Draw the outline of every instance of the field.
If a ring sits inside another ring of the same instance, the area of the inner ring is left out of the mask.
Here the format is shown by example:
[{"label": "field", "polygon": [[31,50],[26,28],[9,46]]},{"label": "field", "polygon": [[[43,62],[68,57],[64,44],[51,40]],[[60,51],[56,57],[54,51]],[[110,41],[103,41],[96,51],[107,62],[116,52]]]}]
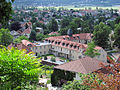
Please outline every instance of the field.
[{"label": "field", "polygon": [[[77,8],[73,6],[65,6],[53,7],[44,7],[40,6],[36,8],[43,10],[41,9],[45,8],[54,8],[59,9],[59,8],[72,9],[77,10],[81,9],[85,9],[86,7],[86,9],[91,8],[92,10],[96,9],[96,7],[94,6],[86,6],[82,7],[81,5],[81,7],[77,7]],[[120,10],[120,6],[115,6],[111,7],[98,7],[98,8],[105,9],[112,9],[110,8],[115,9],[116,9]]]}]

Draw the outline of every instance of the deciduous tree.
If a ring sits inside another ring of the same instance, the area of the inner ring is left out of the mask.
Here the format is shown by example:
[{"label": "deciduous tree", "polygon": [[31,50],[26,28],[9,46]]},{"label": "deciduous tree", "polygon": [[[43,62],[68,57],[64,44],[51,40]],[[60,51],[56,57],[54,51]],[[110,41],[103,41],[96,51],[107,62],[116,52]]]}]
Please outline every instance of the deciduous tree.
[{"label": "deciduous tree", "polygon": [[6,46],[10,44],[13,40],[13,36],[11,35],[9,30],[7,29],[2,29],[4,28],[0,29],[0,44]]},{"label": "deciduous tree", "polygon": [[108,48],[109,44],[108,46],[109,39],[109,35],[111,31],[111,28],[107,25],[101,22],[100,24],[95,26],[94,28],[93,37],[94,35],[93,40],[95,43],[95,44],[104,48]]},{"label": "deciduous tree", "polygon": [[34,82],[32,83],[38,82],[38,73],[41,73],[42,72],[42,68],[40,66],[40,62],[39,64],[37,57],[36,59],[33,55],[32,56],[30,52],[30,54],[26,54],[25,55],[26,51],[21,51],[14,48],[13,48],[9,50],[5,48],[0,48],[0,90],[7,90],[11,89],[12,90],[17,88],[21,89],[25,89],[25,86],[30,85],[30,82]]}]

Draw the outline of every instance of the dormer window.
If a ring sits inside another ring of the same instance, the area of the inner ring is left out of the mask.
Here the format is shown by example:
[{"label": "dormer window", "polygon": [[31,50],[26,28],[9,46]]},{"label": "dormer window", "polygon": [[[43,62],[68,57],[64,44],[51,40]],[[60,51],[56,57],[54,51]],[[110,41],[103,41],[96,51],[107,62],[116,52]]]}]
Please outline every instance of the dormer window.
[{"label": "dormer window", "polygon": [[27,46],[31,47],[33,45],[29,44]]},{"label": "dormer window", "polygon": [[57,44],[57,41],[54,43]]},{"label": "dormer window", "polygon": [[77,36],[78,39],[80,39],[80,36]]},{"label": "dormer window", "polygon": [[72,44],[69,46],[72,47],[74,45]]},{"label": "dormer window", "polygon": [[50,43],[51,43],[50,39],[49,42]]},{"label": "dormer window", "polygon": [[62,46],[66,45],[64,44],[66,43],[62,43]]},{"label": "dormer window", "polygon": [[74,39],[76,38],[74,37],[73,37]]},{"label": "dormer window", "polygon": [[58,42],[58,44],[59,46],[61,42]]},{"label": "dormer window", "polygon": [[52,40],[52,44],[54,41],[55,40]]},{"label": "dormer window", "polygon": [[69,40],[71,38],[68,37],[67,39]]},{"label": "dormer window", "polygon": [[76,46],[76,44],[74,47],[75,50]]},{"label": "dormer window", "polygon": [[68,43],[65,45],[68,46],[70,44]]}]

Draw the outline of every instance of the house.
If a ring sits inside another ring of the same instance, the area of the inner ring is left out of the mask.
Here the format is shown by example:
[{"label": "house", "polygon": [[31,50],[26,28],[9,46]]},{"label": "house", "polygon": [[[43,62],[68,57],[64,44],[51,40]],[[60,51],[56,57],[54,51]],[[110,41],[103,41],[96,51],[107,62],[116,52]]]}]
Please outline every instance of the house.
[{"label": "house", "polygon": [[8,47],[8,49],[11,49],[12,47],[16,48],[20,50],[26,50],[26,53],[28,53],[32,52],[31,48],[30,50],[29,47],[25,46],[24,44],[20,43],[16,44],[18,43],[11,43]]},{"label": "house", "polygon": [[[11,35],[13,35],[14,39],[18,38],[18,37],[23,35],[27,37],[28,38],[29,38],[31,33],[32,27],[32,23],[30,22],[26,23],[22,22],[20,23],[22,28],[20,30],[14,31],[15,30],[11,31]],[[29,26],[26,28],[25,25]]]},{"label": "house", "polygon": [[81,80],[80,79],[79,73],[86,74],[92,73],[95,72],[100,71],[104,73],[106,73],[108,72],[104,70],[106,69],[101,68],[100,63],[102,63],[106,66],[110,65],[108,63],[104,63],[96,59],[88,57],[85,57],[80,59],[72,61],[71,61],[67,63],[62,64],[54,67],[55,71],[57,69],[67,71],[76,73],[75,74],[75,78],[73,79],[77,80]]},{"label": "house", "polygon": [[22,34],[23,35],[27,37],[28,38],[29,38],[31,33],[31,29],[29,27],[23,31]]},{"label": "house", "polygon": [[47,35],[59,35],[59,33],[57,32],[52,32]]},{"label": "house", "polygon": [[20,36],[21,36],[21,31],[14,31],[14,30],[9,33],[14,37],[13,40],[14,40]]},{"label": "house", "polygon": [[[63,36],[50,37],[45,40],[45,42],[50,43],[52,44],[50,45],[52,45],[50,50],[51,54],[54,54],[56,56],[62,57],[73,60],[79,59],[85,56],[84,53],[86,50],[88,46],[87,43],[91,42],[92,40],[92,39],[89,33],[84,33],[80,34],[71,35],[73,36],[71,37],[67,35]],[[93,57],[101,61],[106,62],[107,62],[107,53],[102,47],[96,46],[95,49],[99,51],[98,52],[101,54],[95,57]]]},{"label": "house", "polygon": [[31,49],[35,54],[36,56],[40,56],[48,54],[50,54],[51,44],[49,43],[35,42],[37,43],[33,43],[35,47],[31,47]]},{"label": "house", "polygon": [[43,28],[39,27],[36,27],[36,33],[38,34],[42,33],[40,34],[44,34],[44,32]]}]

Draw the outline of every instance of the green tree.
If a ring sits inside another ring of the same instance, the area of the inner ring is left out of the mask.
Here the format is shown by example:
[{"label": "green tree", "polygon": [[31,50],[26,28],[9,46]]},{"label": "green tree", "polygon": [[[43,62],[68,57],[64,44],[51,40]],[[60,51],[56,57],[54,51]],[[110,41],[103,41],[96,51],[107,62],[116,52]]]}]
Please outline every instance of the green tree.
[{"label": "green tree", "polygon": [[36,31],[32,30],[30,36],[30,38],[28,39],[32,40],[36,40]]},{"label": "green tree", "polygon": [[36,37],[37,42],[38,41],[41,41],[45,39],[47,35],[44,35],[40,33],[41,34],[37,34]]},{"label": "green tree", "polygon": [[22,39],[23,40],[30,40],[25,36],[21,36],[17,38],[12,42],[16,43],[20,43]]},{"label": "green tree", "polygon": [[38,81],[38,73],[41,73],[42,72],[42,68],[40,67],[40,63],[37,61],[40,59],[35,58],[31,53],[27,54],[25,54],[26,52],[24,50],[20,51],[22,50],[18,50],[14,48],[13,48],[9,50],[5,48],[0,48],[0,56],[1,54],[0,59],[0,89],[3,90],[7,90],[11,89],[12,90],[17,88],[21,89],[25,89],[25,86],[30,85],[30,82],[35,83],[39,82]]},{"label": "green tree", "polygon": [[92,43],[88,43],[88,48],[86,50],[85,55],[86,55],[93,58],[94,57],[98,55],[99,55],[101,54],[97,52],[99,51],[94,48],[96,47],[94,43],[95,42],[90,42]]},{"label": "green tree", "polygon": [[115,45],[119,48],[120,48],[120,23],[115,25],[114,36],[115,41],[114,44]]},{"label": "green tree", "polygon": [[12,22],[10,29],[11,31],[14,30],[16,31],[21,29],[22,28],[20,22],[14,22],[13,24]]},{"label": "green tree", "polygon": [[74,34],[78,33],[77,27],[77,23],[76,25],[75,22],[72,21],[69,26],[72,30],[73,31],[73,35]]},{"label": "green tree", "polygon": [[111,28],[107,25],[101,22],[100,24],[95,26],[94,28],[93,37],[94,35],[93,40],[95,43],[95,44],[104,48],[108,48],[109,44],[108,46],[109,39],[109,35],[111,32]]},{"label": "green tree", "polygon": [[64,28],[68,26],[70,22],[69,18],[63,18],[63,20],[61,22],[61,28]]},{"label": "green tree", "polygon": [[52,32],[58,31],[58,25],[56,20],[54,19],[52,19],[49,24],[48,27],[48,29]]},{"label": "green tree", "polygon": [[0,0],[0,25],[1,23],[2,27],[6,27],[4,26],[8,25],[8,22],[11,17],[10,15],[12,14],[12,2],[14,2],[14,0]]},{"label": "green tree", "polygon": [[81,27],[82,20],[79,18],[74,18],[73,21],[77,26],[77,28]]},{"label": "green tree", "polygon": [[61,28],[59,32],[61,35],[67,35],[67,32],[69,28],[67,27],[65,28]]},{"label": "green tree", "polygon": [[6,46],[8,46],[11,42],[12,44],[13,38],[13,36],[11,35],[9,30],[7,29],[2,29],[4,28],[0,29],[0,44]]},{"label": "green tree", "polygon": [[37,21],[36,17],[33,16],[31,20],[32,23],[35,23]]}]

